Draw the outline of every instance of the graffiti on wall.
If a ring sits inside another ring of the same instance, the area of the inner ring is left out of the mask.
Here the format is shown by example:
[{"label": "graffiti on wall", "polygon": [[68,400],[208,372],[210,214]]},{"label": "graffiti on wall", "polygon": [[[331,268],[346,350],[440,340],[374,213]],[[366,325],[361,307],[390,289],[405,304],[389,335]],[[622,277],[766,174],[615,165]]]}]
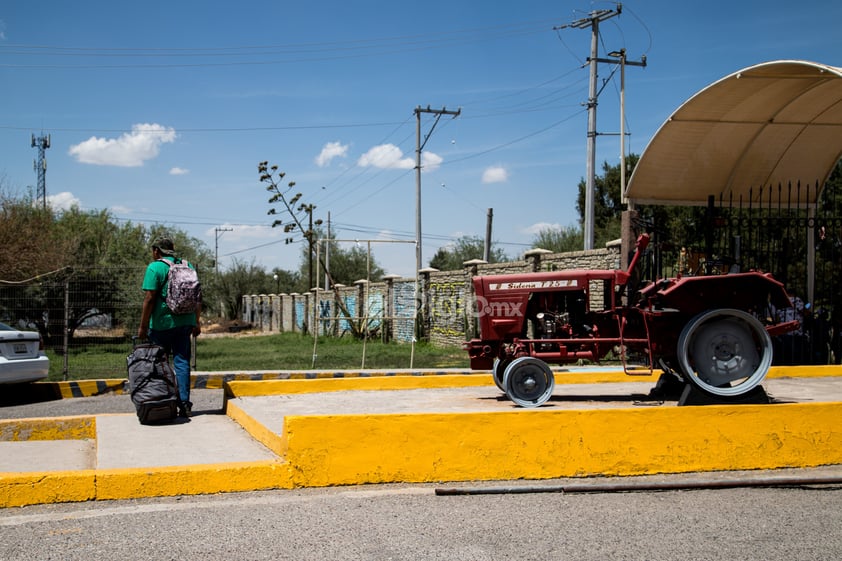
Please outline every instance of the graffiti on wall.
[{"label": "graffiti on wall", "polygon": [[367,325],[367,329],[371,332],[377,331],[381,326],[384,313],[384,302],[382,294],[374,293],[367,296],[367,309],[366,313]]},{"label": "graffiti on wall", "polygon": [[296,326],[299,331],[303,331],[306,323],[306,309],[304,300],[296,299],[294,303],[295,313],[295,318]]},{"label": "graffiti on wall", "polygon": [[328,335],[332,333],[332,315],[333,317],[332,306],[333,302],[330,300],[319,300],[318,304],[319,306],[319,333],[323,335]]},{"label": "graffiti on wall", "polygon": [[433,283],[429,284],[430,327],[431,333],[454,336],[465,333],[465,311],[464,304],[465,282],[446,282],[444,283]]},{"label": "graffiti on wall", "polygon": [[414,282],[402,282],[393,284],[392,297],[392,304],[393,314],[395,318],[392,323],[392,331],[393,335],[398,341],[409,342],[415,338],[415,326],[414,321],[417,309],[416,298],[416,288]]}]

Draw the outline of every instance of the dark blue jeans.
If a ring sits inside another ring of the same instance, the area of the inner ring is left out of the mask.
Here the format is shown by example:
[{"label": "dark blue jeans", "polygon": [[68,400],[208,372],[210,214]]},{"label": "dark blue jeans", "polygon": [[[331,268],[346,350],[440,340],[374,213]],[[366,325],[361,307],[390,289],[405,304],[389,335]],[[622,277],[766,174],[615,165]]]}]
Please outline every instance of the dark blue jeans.
[{"label": "dark blue jeans", "polygon": [[164,348],[172,357],[174,370],[178,384],[179,398],[182,403],[189,403],[190,391],[190,375],[191,341],[192,326],[181,326],[167,330],[149,330],[148,337],[150,341]]}]

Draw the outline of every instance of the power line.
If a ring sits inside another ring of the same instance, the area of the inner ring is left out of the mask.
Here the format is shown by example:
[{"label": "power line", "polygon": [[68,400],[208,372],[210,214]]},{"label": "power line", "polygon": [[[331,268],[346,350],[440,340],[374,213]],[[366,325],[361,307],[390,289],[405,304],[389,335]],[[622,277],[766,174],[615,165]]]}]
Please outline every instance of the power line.
[{"label": "power line", "polygon": [[439,42],[450,36],[463,36],[476,37],[478,33],[488,33],[490,37],[498,37],[507,33],[521,34],[526,32],[533,33],[546,31],[544,20],[535,20],[533,21],[517,22],[492,26],[431,33],[339,41],[312,42],[283,44],[200,47],[82,47],[47,45],[8,44],[0,46],[0,50],[15,49],[28,49],[36,52],[52,50],[77,53],[167,53],[181,56],[185,53],[216,53],[264,50],[312,49],[345,50],[356,45],[400,43]]},{"label": "power line", "polygon": [[[394,122],[373,122],[369,123],[346,123],[314,125],[285,125],[250,127],[235,127],[223,128],[219,127],[197,128],[177,128],[179,133],[206,133],[253,132],[287,130],[308,130],[354,128],[368,128],[399,125],[404,123]],[[78,128],[51,128],[51,130],[61,132],[96,133],[130,133],[132,129]],[[0,129],[7,130],[29,130],[33,127],[24,127],[8,125],[0,125]],[[143,130],[144,134],[169,134],[169,131]]]},{"label": "power line", "polygon": [[461,45],[473,44],[544,32],[544,23],[525,22],[487,28],[460,30],[431,34],[337,42],[313,43],[303,43],[284,45],[199,48],[136,48],[73,47],[42,45],[10,45],[0,46],[0,52],[7,55],[26,56],[129,58],[133,59],[143,57],[153,59],[167,58],[252,57],[268,57],[287,56],[291,58],[229,61],[166,63],[101,64],[24,64],[2,63],[0,67],[11,68],[56,69],[120,69],[214,67],[289,64],[391,55],[415,51],[446,48]]}]

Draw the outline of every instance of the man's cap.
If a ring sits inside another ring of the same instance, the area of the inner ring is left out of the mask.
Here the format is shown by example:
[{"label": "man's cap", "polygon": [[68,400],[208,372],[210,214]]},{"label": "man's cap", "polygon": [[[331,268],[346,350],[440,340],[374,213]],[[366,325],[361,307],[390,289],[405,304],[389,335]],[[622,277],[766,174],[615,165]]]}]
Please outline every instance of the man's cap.
[{"label": "man's cap", "polygon": [[171,256],[175,254],[173,241],[169,238],[165,237],[161,237],[156,239],[152,245],[153,248],[157,248],[163,255],[167,255]]}]

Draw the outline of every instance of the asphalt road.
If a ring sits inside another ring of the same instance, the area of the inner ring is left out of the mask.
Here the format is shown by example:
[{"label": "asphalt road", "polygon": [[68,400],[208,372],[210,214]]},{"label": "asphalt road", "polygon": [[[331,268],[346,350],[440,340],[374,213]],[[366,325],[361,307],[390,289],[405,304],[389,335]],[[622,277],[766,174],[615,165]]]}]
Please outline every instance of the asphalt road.
[{"label": "asphalt road", "polygon": [[431,486],[365,486],[75,504],[45,505],[0,510],[0,549],[5,560],[181,560],[228,561],[235,559],[262,560],[520,560],[569,559],[578,561],[691,559],[696,560],[833,560],[842,558],[842,489],[835,487],[809,488],[776,488],[588,494],[539,493],[460,496],[436,496]]}]

